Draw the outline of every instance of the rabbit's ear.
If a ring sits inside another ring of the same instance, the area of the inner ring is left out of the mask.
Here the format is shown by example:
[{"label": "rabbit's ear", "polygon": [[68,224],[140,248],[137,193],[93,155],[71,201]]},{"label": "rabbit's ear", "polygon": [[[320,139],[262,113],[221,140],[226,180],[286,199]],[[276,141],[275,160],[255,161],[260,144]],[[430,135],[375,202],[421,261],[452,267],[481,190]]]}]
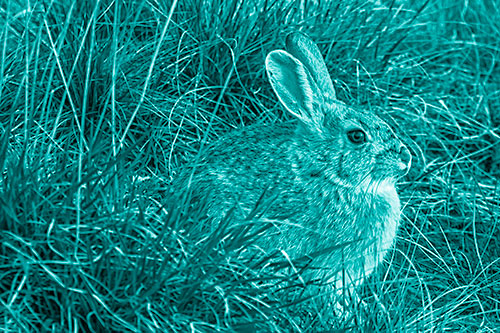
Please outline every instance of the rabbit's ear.
[{"label": "rabbit's ear", "polygon": [[266,69],[272,87],[281,102],[286,108],[291,113],[306,123],[320,129],[324,116],[321,106],[323,103],[323,98],[316,84],[308,71],[300,61],[285,51],[281,50],[276,50],[269,53],[266,59]]},{"label": "rabbit's ear", "polygon": [[315,43],[307,36],[299,32],[289,34],[286,38],[286,47],[287,51],[304,64],[304,65],[308,70],[321,91],[324,97],[327,102],[334,101],[336,97],[335,91],[327,67],[319,49]]}]

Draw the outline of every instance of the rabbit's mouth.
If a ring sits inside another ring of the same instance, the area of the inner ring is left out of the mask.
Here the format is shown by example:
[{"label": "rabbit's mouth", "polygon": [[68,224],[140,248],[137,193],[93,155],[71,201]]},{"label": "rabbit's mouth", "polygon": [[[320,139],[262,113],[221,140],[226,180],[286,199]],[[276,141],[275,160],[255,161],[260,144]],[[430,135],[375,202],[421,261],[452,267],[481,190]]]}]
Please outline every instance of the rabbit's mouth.
[{"label": "rabbit's mouth", "polygon": [[399,177],[403,177],[407,175],[410,169],[411,165],[411,161],[407,163],[402,162],[398,162],[399,173]]},{"label": "rabbit's mouth", "polygon": [[400,173],[400,177],[404,177],[409,171],[411,167],[411,161],[412,159],[411,154],[407,147],[403,145],[401,150],[400,153],[400,160],[398,163],[398,168]]}]

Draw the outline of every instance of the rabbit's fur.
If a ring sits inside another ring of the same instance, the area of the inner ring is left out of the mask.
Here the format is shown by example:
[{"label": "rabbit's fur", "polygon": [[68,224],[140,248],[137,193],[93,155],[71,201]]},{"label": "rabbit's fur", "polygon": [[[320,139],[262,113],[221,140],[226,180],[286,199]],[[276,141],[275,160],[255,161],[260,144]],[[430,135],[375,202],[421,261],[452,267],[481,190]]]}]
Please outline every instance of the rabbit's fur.
[{"label": "rabbit's fur", "polygon": [[[342,278],[358,283],[380,263],[387,249],[391,247],[400,222],[400,203],[395,187],[396,180],[407,173],[411,159],[408,149],[400,142],[386,123],[373,114],[350,107],[336,99],[332,83],[319,49],[308,37],[295,32],[286,39],[287,51],[277,50],[270,53],[266,60],[266,67],[271,84],[285,109],[296,117],[295,121],[269,125],[252,125],[232,132],[211,144],[201,157],[179,176],[177,187],[192,191],[191,201],[202,200],[208,204],[207,210],[217,223],[231,207],[236,206],[236,216],[245,217],[262,196],[276,198],[265,212],[263,221],[272,221],[273,226],[257,246],[267,250],[284,249],[291,259],[319,253],[311,265],[322,269],[313,271],[312,277],[329,276],[331,286],[343,287]],[[366,142],[353,143],[356,138]],[[358,134],[352,139],[353,131]]]}]

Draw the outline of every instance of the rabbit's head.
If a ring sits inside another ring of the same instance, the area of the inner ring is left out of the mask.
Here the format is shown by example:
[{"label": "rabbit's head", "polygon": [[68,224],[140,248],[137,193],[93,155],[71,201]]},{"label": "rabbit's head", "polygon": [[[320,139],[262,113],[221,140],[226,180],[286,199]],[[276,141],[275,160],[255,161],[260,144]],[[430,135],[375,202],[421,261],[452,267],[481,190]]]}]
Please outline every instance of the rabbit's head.
[{"label": "rabbit's head", "polygon": [[286,50],[274,50],[266,57],[266,68],[272,86],[283,106],[293,115],[299,119],[299,123],[296,134],[296,143],[301,149],[298,155],[302,154],[302,164],[299,168],[313,174],[321,174],[340,185],[364,189],[375,188],[387,182],[394,183],[396,179],[407,174],[411,161],[411,155],[387,124],[374,114],[350,107],[336,99],[333,85],[322,56],[316,45],[305,34],[293,33],[286,38]]}]

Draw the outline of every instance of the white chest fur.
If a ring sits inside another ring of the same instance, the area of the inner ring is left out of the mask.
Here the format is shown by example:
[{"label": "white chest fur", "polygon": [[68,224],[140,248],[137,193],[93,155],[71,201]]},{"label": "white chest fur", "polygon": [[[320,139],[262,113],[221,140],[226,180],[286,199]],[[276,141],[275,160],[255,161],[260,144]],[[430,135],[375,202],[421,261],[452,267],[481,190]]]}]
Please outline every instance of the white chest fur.
[{"label": "white chest fur", "polygon": [[368,189],[373,197],[372,207],[373,211],[371,215],[373,219],[373,224],[372,226],[374,234],[373,245],[366,249],[364,263],[366,277],[370,274],[376,266],[380,264],[390,248],[391,248],[394,242],[400,222],[400,201],[393,181],[384,181]]}]

